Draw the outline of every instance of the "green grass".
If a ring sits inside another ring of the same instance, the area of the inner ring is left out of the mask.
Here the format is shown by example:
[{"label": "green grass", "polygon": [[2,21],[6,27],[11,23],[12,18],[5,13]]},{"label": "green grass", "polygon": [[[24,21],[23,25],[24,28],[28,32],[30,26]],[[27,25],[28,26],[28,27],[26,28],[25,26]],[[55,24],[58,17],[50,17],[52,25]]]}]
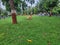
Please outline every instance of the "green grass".
[{"label": "green grass", "polygon": [[[28,20],[27,21],[26,16],[17,16],[18,24],[12,24],[11,21],[11,17],[5,19],[1,19],[0,22],[0,45],[60,45],[60,17],[55,17],[51,16],[53,17],[43,16],[33,16],[32,20]],[[33,41],[31,42],[27,41],[29,40]]]}]

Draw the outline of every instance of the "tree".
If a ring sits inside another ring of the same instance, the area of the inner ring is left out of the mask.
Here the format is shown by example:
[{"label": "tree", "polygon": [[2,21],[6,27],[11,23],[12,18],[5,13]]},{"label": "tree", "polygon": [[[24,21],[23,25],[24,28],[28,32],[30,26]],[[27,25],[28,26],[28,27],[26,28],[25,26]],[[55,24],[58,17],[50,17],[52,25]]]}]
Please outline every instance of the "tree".
[{"label": "tree", "polygon": [[48,12],[49,10],[50,14],[50,17],[52,15],[52,11],[54,7],[57,7],[58,1],[59,0],[40,0],[37,6],[37,8],[39,4],[39,7],[40,11],[47,11]]},{"label": "tree", "polygon": [[[25,0],[14,0],[14,5],[15,5],[15,8],[17,12],[20,12],[20,13],[23,12],[21,10],[23,10],[24,11],[27,6],[27,4],[26,3]],[[2,0],[3,4],[6,6],[6,9],[7,11],[11,11],[10,6],[9,4],[7,4],[9,2],[9,0]],[[21,6],[22,6],[22,7]],[[22,8],[22,9],[21,9]]]},{"label": "tree", "polygon": [[[12,15],[12,20],[13,24],[17,23],[16,16],[16,11],[19,12],[21,7],[18,5],[21,5],[21,2],[23,7],[22,6],[23,11],[26,6],[26,3],[24,1],[20,0],[2,0],[3,4],[6,6],[6,10],[9,11],[11,11]],[[7,5],[7,3],[8,3],[8,4]]]},{"label": "tree", "polygon": [[17,23],[16,14],[15,6],[13,6],[17,4],[13,2],[17,1],[15,0],[2,0],[3,4],[5,5],[7,10],[10,11],[11,11],[12,19],[12,23],[15,24]]},{"label": "tree", "polygon": [[15,24],[17,23],[16,16],[16,12],[14,4],[14,1],[13,0],[9,0],[11,11],[12,19],[12,23]]},{"label": "tree", "polygon": [[40,7],[42,11],[43,9],[47,11],[52,10],[56,5],[57,7],[58,0],[40,0],[39,5],[39,9]]},{"label": "tree", "polygon": [[22,1],[22,6],[23,14],[25,14],[25,12],[27,5],[25,1],[26,0]]},{"label": "tree", "polygon": [[29,14],[32,14],[32,4],[36,3],[35,2],[35,0],[25,0],[28,1],[31,5],[30,9],[31,7],[31,13]]}]

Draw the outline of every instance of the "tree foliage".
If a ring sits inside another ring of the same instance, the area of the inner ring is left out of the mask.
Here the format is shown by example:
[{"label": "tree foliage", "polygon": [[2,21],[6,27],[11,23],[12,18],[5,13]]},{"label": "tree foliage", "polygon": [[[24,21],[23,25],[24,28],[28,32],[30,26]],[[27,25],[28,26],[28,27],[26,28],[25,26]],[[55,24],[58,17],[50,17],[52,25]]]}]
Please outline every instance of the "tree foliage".
[{"label": "tree foliage", "polygon": [[25,0],[28,1],[31,5],[36,2],[34,1],[36,0]]},{"label": "tree foliage", "polygon": [[47,11],[50,10],[56,6],[57,6],[58,0],[41,0],[39,4],[39,8],[43,9]]},{"label": "tree foliage", "polygon": [[[21,2],[23,6],[23,11],[24,9],[27,5],[25,2],[26,1],[18,0],[14,0],[15,9],[18,11],[20,11],[21,6]],[[2,0],[3,4],[6,6],[6,10],[10,11],[11,9],[10,10],[9,0]],[[19,5],[19,6],[18,7],[18,5]]]}]

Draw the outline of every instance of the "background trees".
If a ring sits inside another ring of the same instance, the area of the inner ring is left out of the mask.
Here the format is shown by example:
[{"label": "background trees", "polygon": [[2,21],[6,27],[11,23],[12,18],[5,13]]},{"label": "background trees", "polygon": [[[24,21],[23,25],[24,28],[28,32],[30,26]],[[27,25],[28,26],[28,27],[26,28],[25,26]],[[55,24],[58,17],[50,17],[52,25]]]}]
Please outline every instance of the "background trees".
[{"label": "background trees", "polygon": [[[51,11],[54,12],[54,13],[57,12],[55,9],[60,7],[58,6],[59,0],[39,0],[35,7],[32,6],[35,3],[35,0],[14,0],[15,9],[16,9],[17,13],[20,13],[20,14],[28,14],[29,13],[30,14],[32,12],[33,14],[36,14],[41,12],[47,11],[47,12],[50,12]],[[6,10],[11,11],[9,6],[11,5],[7,4],[9,2],[9,0],[2,0],[3,1],[3,3],[6,6]],[[28,7],[26,3],[26,1],[29,2],[32,5]],[[60,9],[58,9],[58,13]],[[30,12],[30,13],[29,12]]]},{"label": "background trees", "polygon": [[[14,2],[15,8],[18,13],[21,9],[21,2],[22,4],[22,5],[23,11],[26,6],[27,6],[25,2],[26,1],[18,0],[13,0]],[[3,4],[6,6],[6,10],[11,11],[9,3],[9,0],[2,0]],[[7,5],[7,3],[8,3],[8,4]]]}]

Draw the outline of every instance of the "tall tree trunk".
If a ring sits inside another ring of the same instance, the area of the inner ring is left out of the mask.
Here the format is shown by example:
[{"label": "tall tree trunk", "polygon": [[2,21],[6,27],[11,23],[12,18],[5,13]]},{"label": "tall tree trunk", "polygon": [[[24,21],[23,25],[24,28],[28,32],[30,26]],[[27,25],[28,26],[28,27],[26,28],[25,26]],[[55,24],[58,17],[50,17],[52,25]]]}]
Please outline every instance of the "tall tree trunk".
[{"label": "tall tree trunk", "polygon": [[9,0],[9,2],[11,10],[12,19],[12,23],[15,24],[17,23],[16,14],[15,6],[14,5],[14,1],[13,0]]}]

